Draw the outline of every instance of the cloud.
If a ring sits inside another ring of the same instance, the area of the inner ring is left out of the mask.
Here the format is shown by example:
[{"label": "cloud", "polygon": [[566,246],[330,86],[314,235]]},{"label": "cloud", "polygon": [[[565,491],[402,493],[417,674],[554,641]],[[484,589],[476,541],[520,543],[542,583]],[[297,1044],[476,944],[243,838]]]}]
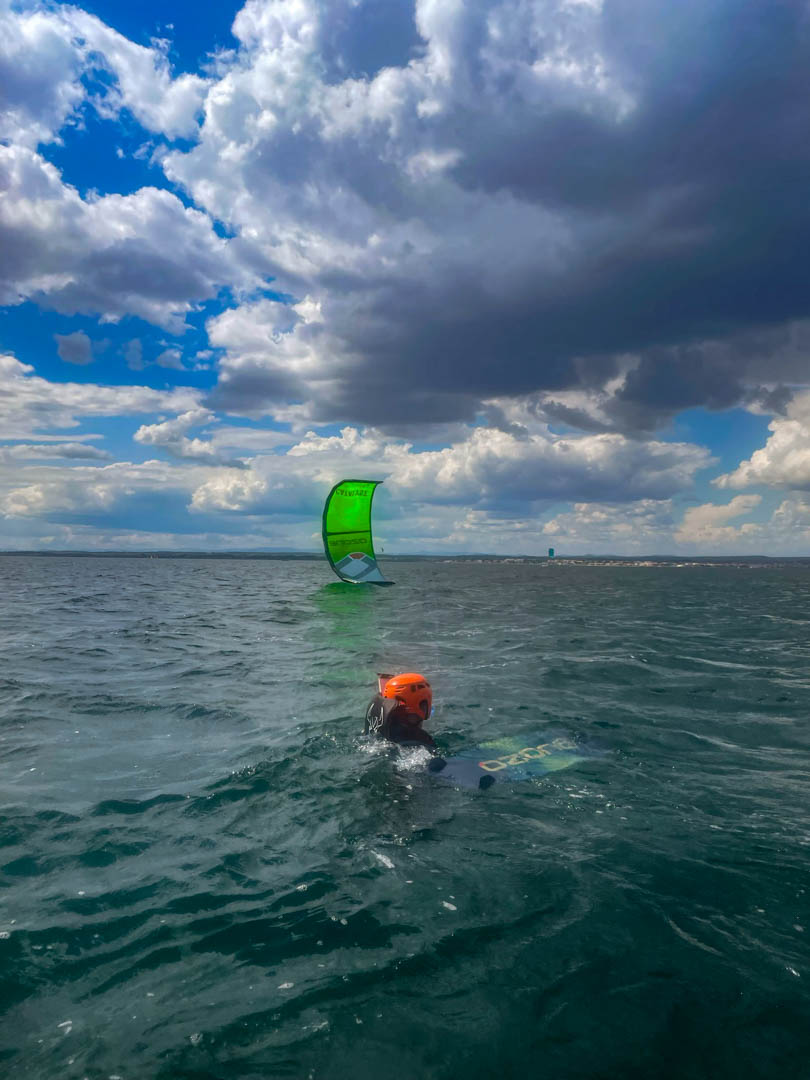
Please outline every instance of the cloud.
[{"label": "cloud", "polygon": [[[800,137],[810,111],[800,85],[810,48],[798,7],[782,7],[764,19],[728,0],[706,19],[703,4],[688,0],[675,9],[659,0],[641,8],[551,0],[531,5],[514,0],[459,5],[420,0],[413,8],[413,30],[400,55],[352,60],[343,29],[372,14],[386,40],[384,6],[306,0],[247,3],[233,23],[240,47],[207,93],[198,144],[164,157],[166,174],[236,232],[242,254],[276,275],[280,289],[308,302],[313,315],[284,325],[284,313],[252,304],[211,321],[212,339],[225,350],[217,402],[230,411],[280,416],[292,400],[310,422],[349,422],[389,427],[472,420],[487,399],[536,395],[538,407],[584,429],[649,433],[683,407],[722,409],[773,392],[780,369],[809,379],[798,363],[771,362],[785,351],[782,338],[810,312],[797,274],[810,233],[810,213],[800,195],[810,178],[810,158]],[[262,341],[245,342],[245,328],[258,314]],[[390,25],[402,25],[403,6],[391,4]],[[579,394],[589,407],[570,406],[566,394]]]},{"label": "cloud", "polygon": [[579,550],[583,547],[602,552],[629,552],[664,553],[671,549],[675,514],[672,500],[641,499],[631,504],[575,503],[572,510],[560,513],[545,523],[542,531],[548,543],[560,545],[566,550]]},{"label": "cloud", "polygon": [[143,347],[140,339],[132,339],[127,344],[124,351],[124,358],[128,368],[134,371],[140,371],[144,369],[143,354]]},{"label": "cloud", "polygon": [[[317,310],[306,318],[299,315],[295,307],[266,298],[224,311],[207,322],[208,337],[213,346],[227,350],[228,354],[219,364],[220,375],[217,387],[210,399],[212,407],[240,415],[255,416],[278,412],[278,407],[305,394],[306,374],[318,375],[320,361],[307,339],[321,334],[323,327],[317,319]],[[312,332],[294,336],[291,332],[296,325],[312,325]]]},{"label": "cloud", "polygon": [[154,499],[157,492],[185,494],[209,475],[203,466],[174,466],[158,461],[148,461],[140,464],[117,462],[102,466],[75,466],[67,468],[55,466],[33,466],[27,472],[27,483],[15,485],[12,478],[4,477],[0,491],[0,511],[11,517],[34,517],[53,518],[65,514],[110,512],[116,505],[144,494]]},{"label": "cloud", "polygon": [[605,421],[627,430],[647,430],[686,409],[701,406],[718,412],[741,404],[755,412],[784,413],[796,388],[808,382],[810,375],[807,358],[810,347],[810,324],[805,320],[796,320],[777,327],[741,331],[722,340],[702,340],[686,345],[652,349],[643,354],[625,357],[625,371],[622,379],[614,383],[609,394],[602,394],[599,401]]},{"label": "cloud", "polygon": [[347,426],[339,436],[321,436],[311,431],[285,453],[252,460],[248,476],[226,475],[213,477],[194,496],[194,506],[259,513],[269,506],[277,510],[286,501],[296,509],[316,508],[325,488],[341,477],[361,469],[377,478],[385,478],[391,498],[408,504],[435,507],[465,507],[512,514],[536,513],[539,505],[570,498],[598,498],[625,501],[640,498],[664,498],[690,485],[695,472],[709,461],[707,451],[689,444],[637,443],[617,435],[584,436],[564,439],[547,434],[518,438],[506,432],[477,427],[466,440],[440,451],[420,450],[372,430],[363,432]]},{"label": "cloud", "polygon": [[94,460],[99,461],[108,460],[112,457],[108,452],[99,448],[79,442],[18,443],[8,446],[0,446],[0,463],[7,464],[36,460],[64,459],[83,460]]},{"label": "cloud", "polygon": [[[233,21],[238,48],[219,56],[206,76],[172,76],[167,42],[138,46],[78,7],[5,12],[1,55],[12,104],[5,155],[9,213],[0,226],[8,271],[0,295],[9,304],[27,297],[62,312],[95,312],[112,321],[132,313],[179,332],[192,308],[230,286],[240,306],[208,323],[224,354],[215,404],[237,415],[295,417],[299,422],[372,424],[399,433],[433,424],[471,422],[491,399],[532,398],[539,415],[593,431],[649,434],[681,408],[786,403],[791,379],[807,385],[807,370],[783,339],[806,335],[807,295],[796,272],[810,236],[810,214],[801,195],[810,179],[810,157],[801,138],[809,110],[801,84],[810,49],[799,6],[784,5],[764,19],[734,0],[723,0],[708,19],[699,0],[672,5],[656,0],[640,8],[565,0],[491,0],[465,5],[423,0],[249,0]],[[79,118],[82,106],[114,119],[125,107],[149,133],[169,181],[185,186],[198,210],[157,189],[82,201],[33,150]],[[246,297],[269,277],[309,308],[299,319]],[[261,322],[251,344],[240,326],[257,316]],[[166,151],[162,141],[182,136],[195,144]],[[229,238],[217,236],[211,220],[227,223]]]},{"label": "cloud", "polygon": [[176,348],[169,348],[162,351],[155,359],[154,363],[158,366],[181,371],[185,370],[182,360],[182,354],[180,350]]},{"label": "cloud", "polygon": [[237,449],[253,453],[259,453],[293,445],[297,440],[293,434],[287,431],[224,425],[220,425],[211,432],[211,444],[218,448]]},{"label": "cloud", "polygon": [[184,362],[182,350],[177,347],[171,347],[163,348],[153,359],[144,360],[143,342],[139,339],[131,339],[126,345],[123,351],[124,359],[129,369],[135,371],[142,371],[151,366],[156,366],[169,370],[173,370],[181,372],[207,370],[211,367],[205,362],[210,355],[210,351],[206,350],[196,354],[195,358],[188,367]]},{"label": "cloud", "polygon": [[628,500],[642,498],[663,499],[691,484],[696,471],[707,466],[711,460],[705,449],[689,444],[654,442],[638,443],[615,433],[563,438],[549,434],[518,437],[508,432],[477,427],[466,442],[445,449],[409,455],[392,477],[397,488],[409,490],[421,499],[489,506],[524,504],[545,500]]},{"label": "cloud", "polygon": [[770,523],[772,539],[777,546],[805,555],[810,544],[810,496],[797,494],[782,501],[773,513]]},{"label": "cloud", "polygon": [[[267,478],[252,470],[246,475],[231,474],[219,475],[211,478],[197,488],[192,497],[191,508],[198,511],[241,511],[247,508],[254,512],[268,512],[271,508],[264,497],[268,494],[269,485]],[[288,486],[276,485],[275,493],[277,497],[276,510],[292,509],[289,497],[291,492]]]},{"label": "cloud", "polygon": [[99,314],[102,321],[116,322],[129,313],[178,333],[184,329],[186,315],[201,301],[215,297],[222,286],[257,282],[238,267],[228,241],[217,236],[207,215],[185,205],[170,192],[146,186],[130,196],[110,195],[83,200],[75,189],[62,183],[57,170],[39,155],[21,146],[0,146],[0,184],[6,191],[0,207],[0,242],[4,254],[0,271],[0,303],[13,305],[29,299],[68,316],[79,312]]},{"label": "cloud", "polygon": [[75,113],[85,96],[85,91],[79,80],[80,68],[75,47],[57,19],[44,10],[14,11],[7,2],[0,5],[0,83],[4,90],[3,110],[0,114],[0,139],[33,145],[53,139],[55,135]]},{"label": "cloud", "polygon": [[[224,551],[249,551],[294,546],[280,542],[278,532],[256,530],[237,534],[217,531],[172,532],[145,529],[53,524],[46,525],[47,532],[36,532],[36,523],[29,519],[24,522],[29,531],[26,535],[37,538],[33,550],[76,551],[128,551],[132,552],[155,551],[190,551],[201,552]],[[15,546],[7,535],[4,550],[14,550]],[[11,519],[6,519],[6,525],[11,524]],[[28,542],[26,551],[33,547]]]},{"label": "cloud", "polygon": [[[166,41],[153,41],[150,48],[132,42],[90,14],[67,4],[49,8],[35,5],[19,11],[6,3],[0,5],[0,81],[4,89],[4,106],[0,124],[0,138],[33,147],[40,143],[52,141],[68,122],[77,122],[80,107],[87,99],[103,116],[114,118],[126,107],[147,130],[173,138],[193,136],[209,80],[189,73],[172,79]],[[95,88],[89,94],[84,81],[91,77]]]},{"label": "cloud", "polygon": [[769,425],[770,435],[764,447],[754,452],[749,460],[744,461],[732,472],[718,477],[712,482],[719,487],[736,489],[748,487],[757,484],[775,488],[788,488],[796,490],[810,490],[810,393],[806,392],[795,396],[786,409],[786,416],[774,419]]},{"label": "cloud", "polygon": [[168,58],[170,41],[153,39],[151,47],[144,47],[129,40],[92,15],[74,8],[66,8],[59,12],[66,28],[70,31],[86,70],[105,70],[114,79],[93,102],[102,115],[117,116],[123,108],[128,108],[143,127],[172,139],[194,136],[209,80],[198,75],[184,74],[173,79]]},{"label": "cloud", "polygon": [[[652,555],[683,552],[707,554],[803,555],[810,540],[810,500],[804,496],[793,496],[785,500],[764,520],[735,522],[761,507],[760,495],[735,496],[727,505],[705,504],[686,509],[682,516],[672,500],[641,500],[628,504],[580,503],[546,521],[542,528],[542,538],[561,553],[640,554]],[[522,549],[515,545],[521,534],[511,528],[512,522],[501,522],[507,552]],[[535,554],[542,548],[535,537]],[[526,544],[523,550],[532,551]],[[500,524],[492,521],[490,527]]]},{"label": "cloud", "polygon": [[682,523],[675,533],[675,538],[678,542],[720,551],[735,547],[739,540],[748,538],[761,541],[763,529],[759,524],[750,522],[737,526],[728,525],[727,522],[749,513],[761,503],[761,495],[740,495],[733,498],[727,505],[703,504],[686,510]]},{"label": "cloud", "polygon": [[149,425],[143,425],[134,433],[134,440],[142,444],[161,448],[175,459],[198,461],[213,465],[224,465],[236,468],[245,468],[244,463],[240,460],[225,456],[216,449],[211,441],[198,438],[189,439],[186,433],[193,428],[213,423],[215,418],[209,410],[201,408],[188,411],[172,419]]},{"label": "cloud", "polygon": [[[709,504],[688,509],[678,527],[671,496],[690,486],[695,472],[707,463],[707,451],[689,444],[633,441],[615,433],[560,437],[529,417],[531,429],[516,423],[513,430],[480,427],[444,450],[424,450],[374,429],[344,428],[337,436],[309,432],[296,440],[292,433],[218,425],[212,411],[196,403],[189,409],[138,428],[134,441],[169,454],[170,461],[100,463],[106,451],[86,444],[91,436],[59,442],[56,436],[0,447],[0,510],[7,518],[9,536],[20,536],[20,522],[33,522],[27,534],[43,544],[66,540],[65,528],[84,529],[88,547],[96,543],[91,537],[118,537],[122,547],[149,532],[128,526],[148,509],[157,538],[146,546],[188,547],[183,536],[250,535],[254,546],[312,547],[324,495],[334,481],[344,475],[370,475],[387,481],[377,509],[378,533],[385,544],[393,534],[397,550],[540,552],[550,543],[566,550],[665,551],[677,547],[722,550],[794,549],[810,526],[810,511],[799,499],[786,500],[768,523],[728,524],[756,508],[760,496],[738,496],[725,506]],[[180,392],[162,393],[142,388],[46,383],[12,357],[0,360],[14,399],[44,422],[64,424],[68,405],[71,419],[115,411],[155,411],[180,399]],[[229,529],[193,528],[194,518],[208,522],[230,521]],[[548,515],[553,505],[575,499],[573,508]],[[174,522],[174,543],[167,543],[166,520]],[[247,449],[252,456],[233,458],[232,450]],[[221,546],[240,546],[235,539]]]},{"label": "cloud", "polygon": [[88,335],[81,331],[77,331],[66,335],[57,334],[53,335],[57,343],[57,349],[60,359],[66,362],[77,365],[84,366],[93,362],[93,356],[92,343]]},{"label": "cloud", "polygon": [[3,393],[0,397],[0,430],[3,439],[21,439],[38,438],[41,430],[73,428],[79,425],[81,418],[95,416],[117,416],[147,414],[163,411],[180,411],[197,407],[201,394],[196,389],[180,387],[166,392],[138,386],[103,386],[95,384],[55,383],[33,374],[33,367],[22,363],[13,356],[0,354],[0,377],[3,383]]}]

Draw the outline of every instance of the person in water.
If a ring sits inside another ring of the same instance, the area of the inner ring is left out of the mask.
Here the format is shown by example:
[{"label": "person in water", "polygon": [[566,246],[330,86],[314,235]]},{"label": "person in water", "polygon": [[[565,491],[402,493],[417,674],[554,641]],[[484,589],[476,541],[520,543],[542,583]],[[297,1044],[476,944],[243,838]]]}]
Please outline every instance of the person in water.
[{"label": "person in water", "polygon": [[403,673],[389,678],[383,683],[383,677],[380,678],[381,689],[369,703],[365,716],[364,734],[393,741],[400,744],[415,743],[433,749],[436,745],[432,737],[422,726],[430,714],[432,705],[432,693],[430,685],[422,674],[414,673]]}]

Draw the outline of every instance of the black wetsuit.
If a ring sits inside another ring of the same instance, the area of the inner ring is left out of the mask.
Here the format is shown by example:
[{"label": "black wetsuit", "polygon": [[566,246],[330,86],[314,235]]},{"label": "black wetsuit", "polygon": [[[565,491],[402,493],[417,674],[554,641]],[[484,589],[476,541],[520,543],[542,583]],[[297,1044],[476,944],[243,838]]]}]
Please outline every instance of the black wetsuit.
[{"label": "black wetsuit", "polygon": [[418,743],[434,749],[436,745],[431,735],[421,727],[422,717],[418,714],[409,711],[403,704],[392,698],[384,698],[381,694],[377,694],[368,705],[365,717],[364,734],[386,739],[399,743]]}]

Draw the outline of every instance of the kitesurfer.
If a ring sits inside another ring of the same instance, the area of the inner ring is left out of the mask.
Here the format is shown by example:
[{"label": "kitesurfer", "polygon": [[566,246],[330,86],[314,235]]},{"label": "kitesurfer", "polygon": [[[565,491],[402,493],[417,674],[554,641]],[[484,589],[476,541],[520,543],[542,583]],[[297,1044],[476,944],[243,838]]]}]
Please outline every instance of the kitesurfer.
[{"label": "kitesurfer", "polygon": [[430,715],[432,704],[432,693],[430,685],[423,675],[411,672],[388,677],[379,676],[379,691],[368,705],[365,716],[364,734],[387,739],[400,744],[416,743],[433,749],[436,745],[431,735],[423,729],[422,724]]}]

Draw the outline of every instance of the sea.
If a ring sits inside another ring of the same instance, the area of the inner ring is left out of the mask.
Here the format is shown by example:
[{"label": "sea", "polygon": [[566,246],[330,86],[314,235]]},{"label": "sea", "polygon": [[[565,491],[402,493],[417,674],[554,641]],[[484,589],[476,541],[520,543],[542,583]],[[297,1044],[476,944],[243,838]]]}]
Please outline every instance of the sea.
[{"label": "sea", "polygon": [[[385,564],[394,588],[342,585],[319,560],[19,556],[0,557],[0,1077],[22,1080],[463,1080],[549,1078],[556,1080],[800,1080],[810,1073],[810,564],[401,559]],[[599,747],[600,754],[545,777],[498,783],[486,791],[457,788],[426,771],[423,750],[402,751],[362,737],[362,718],[379,672],[421,671],[434,687],[430,727],[445,757],[495,739],[558,732]]]}]

